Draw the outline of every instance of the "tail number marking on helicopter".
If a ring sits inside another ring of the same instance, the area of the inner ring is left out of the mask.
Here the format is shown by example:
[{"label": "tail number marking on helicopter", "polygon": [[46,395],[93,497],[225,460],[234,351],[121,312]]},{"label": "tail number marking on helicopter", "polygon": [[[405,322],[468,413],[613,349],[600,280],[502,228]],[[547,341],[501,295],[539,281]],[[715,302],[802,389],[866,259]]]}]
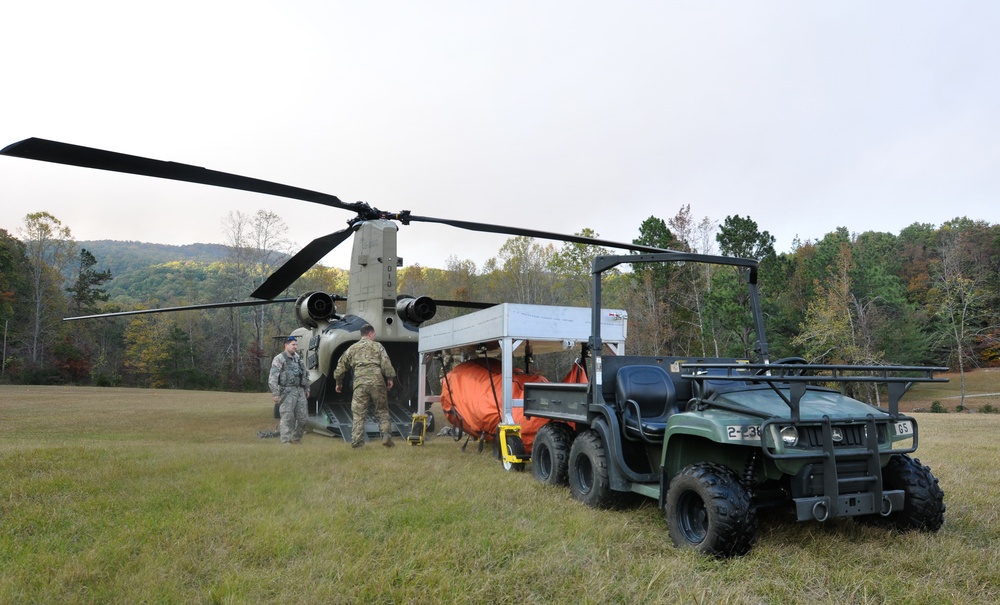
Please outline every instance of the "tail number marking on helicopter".
[{"label": "tail number marking on helicopter", "polygon": [[727,427],[727,438],[731,441],[745,441],[760,442],[761,436],[761,430],[759,425],[731,425]]}]

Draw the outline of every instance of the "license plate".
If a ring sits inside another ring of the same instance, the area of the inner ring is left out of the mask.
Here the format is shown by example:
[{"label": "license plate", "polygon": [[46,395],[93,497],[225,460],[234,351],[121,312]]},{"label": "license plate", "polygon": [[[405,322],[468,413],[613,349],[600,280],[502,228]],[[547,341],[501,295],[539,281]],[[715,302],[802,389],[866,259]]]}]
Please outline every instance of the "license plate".
[{"label": "license plate", "polygon": [[896,436],[912,436],[914,432],[913,427],[913,422],[908,420],[906,421],[901,421],[894,423],[895,431]]},{"label": "license plate", "polygon": [[727,427],[727,438],[731,441],[747,441],[760,442],[761,434],[759,425],[732,425]]}]

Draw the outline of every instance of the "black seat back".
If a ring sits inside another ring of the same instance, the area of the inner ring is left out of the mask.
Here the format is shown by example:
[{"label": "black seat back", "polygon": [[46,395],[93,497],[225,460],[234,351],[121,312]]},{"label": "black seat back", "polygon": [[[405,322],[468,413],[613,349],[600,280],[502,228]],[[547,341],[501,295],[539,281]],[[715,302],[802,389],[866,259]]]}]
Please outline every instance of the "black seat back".
[{"label": "black seat back", "polygon": [[702,380],[693,390],[695,395],[704,400],[708,400],[716,395],[727,391],[738,390],[745,388],[747,383],[742,380],[721,380],[709,378],[712,376],[726,376],[730,375],[726,369],[712,368],[703,373],[709,377]]},{"label": "black seat back", "polygon": [[616,378],[616,403],[619,411],[626,412],[626,401],[636,401],[643,422],[665,422],[666,418],[677,410],[677,394],[672,380],[662,367],[649,365],[636,365],[619,367]]}]

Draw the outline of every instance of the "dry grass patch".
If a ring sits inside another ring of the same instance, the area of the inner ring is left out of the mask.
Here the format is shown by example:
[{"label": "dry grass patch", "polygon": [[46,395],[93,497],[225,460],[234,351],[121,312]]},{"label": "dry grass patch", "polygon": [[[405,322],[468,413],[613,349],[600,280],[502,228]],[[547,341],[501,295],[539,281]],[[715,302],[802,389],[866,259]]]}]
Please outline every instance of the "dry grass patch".
[{"label": "dry grass patch", "polygon": [[[955,412],[961,401],[961,375],[957,372],[941,373],[937,376],[950,379],[948,383],[922,383],[914,386],[901,402],[901,409],[908,411],[929,411],[933,402],[938,401],[945,412]],[[966,392],[965,407],[971,410],[980,410],[989,405],[995,410],[1000,409],[1000,368],[985,368],[965,373],[965,388]]]}]

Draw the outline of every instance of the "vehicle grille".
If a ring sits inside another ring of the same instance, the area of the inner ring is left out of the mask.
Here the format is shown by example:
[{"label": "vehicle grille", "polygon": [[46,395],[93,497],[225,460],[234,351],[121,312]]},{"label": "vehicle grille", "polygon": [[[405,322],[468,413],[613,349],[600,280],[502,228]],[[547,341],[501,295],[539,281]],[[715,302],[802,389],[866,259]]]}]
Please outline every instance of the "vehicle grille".
[{"label": "vehicle grille", "polygon": [[[865,424],[845,424],[843,425],[834,425],[834,428],[838,428],[842,431],[843,439],[839,442],[834,441],[834,447],[864,447]],[[812,448],[823,448],[823,431],[821,426],[811,425],[799,426],[800,438],[800,446]],[[885,428],[879,424],[876,429],[879,444],[885,443]]]}]

